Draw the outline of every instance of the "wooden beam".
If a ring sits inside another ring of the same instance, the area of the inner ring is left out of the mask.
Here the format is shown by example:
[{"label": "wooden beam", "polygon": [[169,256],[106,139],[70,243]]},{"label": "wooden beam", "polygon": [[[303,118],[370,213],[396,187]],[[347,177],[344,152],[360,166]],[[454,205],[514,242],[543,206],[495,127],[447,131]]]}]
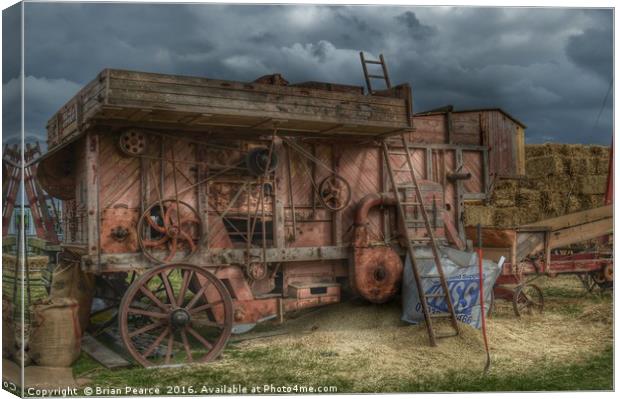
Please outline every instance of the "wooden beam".
[{"label": "wooden beam", "polygon": [[569,214],[550,219],[546,219],[538,222],[525,225],[524,227],[533,227],[544,226],[549,228],[552,230],[556,230],[584,224],[599,220],[613,217],[613,206],[611,205],[601,207],[592,209]]}]

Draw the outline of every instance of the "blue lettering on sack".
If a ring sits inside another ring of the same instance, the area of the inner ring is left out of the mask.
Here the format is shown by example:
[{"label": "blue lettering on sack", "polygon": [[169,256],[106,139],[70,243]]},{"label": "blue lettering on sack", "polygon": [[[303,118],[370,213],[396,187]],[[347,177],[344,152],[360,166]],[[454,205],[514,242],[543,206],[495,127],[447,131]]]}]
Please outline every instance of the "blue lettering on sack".
[{"label": "blue lettering on sack", "polygon": [[[479,281],[479,277],[474,275],[462,275],[452,277],[447,279],[448,287],[458,321],[471,324],[472,318],[471,314],[474,306],[479,305],[479,298],[480,292]],[[427,301],[431,313],[443,313],[448,312],[447,302],[443,296],[439,297],[429,297]],[[426,294],[430,295],[437,294],[443,294],[443,289],[440,284],[439,279],[426,289]],[[416,312],[422,312],[421,303],[416,303]]]}]

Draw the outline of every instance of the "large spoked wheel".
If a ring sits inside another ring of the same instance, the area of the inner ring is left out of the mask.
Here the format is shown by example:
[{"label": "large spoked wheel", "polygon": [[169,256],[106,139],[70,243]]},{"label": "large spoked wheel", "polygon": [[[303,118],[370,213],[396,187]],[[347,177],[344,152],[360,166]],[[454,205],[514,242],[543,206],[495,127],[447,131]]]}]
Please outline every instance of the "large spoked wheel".
[{"label": "large spoked wheel", "polygon": [[144,255],[150,260],[159,264],[174,261],[184,261],[196,252],[202,235],[200,218],[198,212],[190,205],[183,201],[178,201],[174,199],[166,199],[154,203],[148,207],[138,222],[138,241]]},{"label": "large spoked wheel", "polygon": [[138,278],[129,288],[122,300],[119,315],[119,325],[122,340],[127,350],[136,361],[145,367],[169,366],[190,363],[203,363],[213,360],[222,352],[231,333],[233,322],[233,306],[231,296],[222,282],[210,272],[197,266],[186,264],[171,264],[159,266],[150,270]]},{"label": "large spoked wheel", "polygon": [[513,299],[513,309],[516,316],[520,317],[537,313],[542,313],[544,308],[544,297],[541,288],[533,284],[523,284],[525,285],[520,285],[515,288]]},{"label": "large spoked wheel", "polygon": [[318,188],[319,198],[322,204],[328,209],[332,211],[338,211],[343,209],[350,203],[351,197],[351,188],[347,181],[342,177],[338,175],[331,175],[321,181]]}]

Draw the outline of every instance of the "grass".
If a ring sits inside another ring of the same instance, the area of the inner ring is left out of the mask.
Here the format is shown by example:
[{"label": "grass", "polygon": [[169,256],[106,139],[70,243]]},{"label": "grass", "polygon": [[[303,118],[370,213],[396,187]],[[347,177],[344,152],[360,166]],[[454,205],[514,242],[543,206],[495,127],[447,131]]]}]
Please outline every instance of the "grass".
[{"label": "grass", "polygon": [[400,391],[413,392],[469,392],[492,391],[550,391],[595,390],[613,390],[613,347],[608,347],[599,354],[594,355],[583,362],[573,364],[559,365],[549,360],[536,364],[528,373],[496,374],[491,371],[489,375],[477,374],[468,372],[462,373],[451,372],[437,380],[402,384]]},{"label": "grass", "polygon": [[[613,390],[613,349],[608,347],[601,352],[575,364],[558,364],[549,359],[536,363],[526,373],[497,373],[492,370],[487,376],[478,371],[454,371],[432,378],[416,379],[414,373],[409,380],[392,379],[387,375],[380,384],[361,386],[348,377],[344,363],[337,361],[326,367],[319,353],[297,353],[293,356],[285,350],[277,348],[264,348],[248,350],[228,348],[225,357],[247,364],[246,368],[230,367],[215,364],[183,369],[184,371],[135,369],[120,371],[100,370],[88,386],[144,386],[164,388],[169,385],[178,385],[199,387],[203,386],[240,385],[247,387],[260,386],[267,384],[290,386],[294,384],[316,386],[336,386],[339,392],[467,392],[494,391],[553,391],[576,390]],[[100,367],[86,356],[82,356],[74,368],[76,375],[87,374]],[[348,367],[355,368],[372,366],[348,361]],[[309,376],[308,368],[316,371]]]},{"label": "grass", "polygon": [[[540,281],[545,294],[545,314],[534,320],[515,319],[509,304],[502,303],[504,309],[493,319],[496,327],[503,326],[502,341],[514,346],[509,353],[497,348],[492,354],[494,364],[486,376],[481,371],[478,352],[472,352],[475,357],[449,369],[436,368],[425,374],[419,372],[428,364],[435,364],[424,356],[455,356],[450,346],[435,348],[416,347],[407,341],[398,341],[403,328],[391,327],[379,331],[375,338],[360,330],[353,320],[339,322],[347,324],[347,330],[332,332],[324,330],[326,320],[311,319],[321,327],[309,336],[300,333],[274,338],[228,344],[220,360],[212,363],[172,369],[144,369],[138,366],[119,370],[108,370],[83,353],[73,367],[76,378],[87,378],[89,387],[160,387],[165,393],[165,387],[171,385],[201,387],[230,386],[238,384],[249,388],[266,384],[280,385],[335,386],[339,393],[437,392],[526,391],[613,390],[613,355],[611,326],[605,317],[611,318],[612,299],[609,292],[588,294],[570,276]],[[368,313],[376,327],[394,316],[385,316],[385,308],[362,308],[362,312]],[[349,334],[358,343],[345,348],[339,345],[346,340],[332,340],[343,334]],[[339,315],[326,308],[322,315],[338,319]],[[377,343],[396,346],[393,353],[384,347],[377,347]],[[554,345],[544,344],[545,339],[555,340]],[[555,326],[552,334],[545,331],[551,325]],[[534,344],[522,351],[524,343]],[[256,330],[269,329],[267,323]],[[496,341],[501,331],[493,331]],[[397,358],[385,357],[396,352]]]}]

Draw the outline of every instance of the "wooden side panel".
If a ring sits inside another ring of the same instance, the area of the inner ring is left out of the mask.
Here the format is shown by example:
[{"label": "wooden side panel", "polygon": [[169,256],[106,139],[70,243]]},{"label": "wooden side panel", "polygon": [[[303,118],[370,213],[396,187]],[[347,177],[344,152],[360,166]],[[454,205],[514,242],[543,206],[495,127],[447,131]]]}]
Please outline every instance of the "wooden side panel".
[{"label": "wooden side panel", "polygon": [[206,113],[215,115],[244,116],[255,116],[263,118],[276,118],[303,121],[316,121],[343,124],[356,124],[398,128],[409,126],[407,105],[404,99],[374,96],[365,96],[348,93],[254,83],[250,84],[189,77],[114,70],[110,70],[108,104],[127,107],[156,108],[174,111]]},{"label": "wooden side panel", "polygon": [[125,155],[119,150],[117,141],[113,135],[102,135],[100,142],[100,188],[99,199],[102,209],[118,207],[133,209],[140,209],[140,163],[138,158]]},{"label": "wooden side panel", "polygon": [[[349,229],[353,223],[356,207],[359,201],[366,195],[382,191],[382,179],[381,172],[382,154],[380,148],[376,147],[349,147],[344,148],[340,161],[340,172],[350,185],[352,193],[351,202],[349,206],[342,211],[342,224],[344,232],[343,241],[346,243],[352,241],[352,229]],[[383,238],[383,230],[381,220],[381,213],[378,208],[373,208],[369,215],[370,227],[371,225],[370,233],[374,240]]]},{"label": "wooden side panel", "polygon": [[516,126],[515,144],[516,148],[516,164],[515,171],[517,175],[525,175],[525,133],[524,129],[520,126]]},{"label": "wooden side panel", "polygon": [[483,171],[483,156],[481,151],[463,151],[463,172],[467,173],[467,172],[471,173],[471,178],[463,181],[463,186],[466,193],[481,193],[484,191],[483,178],[484,180]]},{"label": "wooden side panel", "polygon": [[492,111],[483,113],[482,121],[483,129],[488,132],[489,140],[489,173],[505,176],[515,176],[517,174],[517,154],[515,138],[517,134],[517,125],[507,117],[498,111]]},{"label": "wooden side panel", "polygon": [[413,117],[413,122],[415,127],[415,131],[408,134],[408,140],[412,143],[426,143],[441,144],[447,142],[446,118],[444,114],[436,114],[432,115],[421,115]]},{"label": "wooden side panel", "polygon": [[[329,171],[322,167],[310,161],[294,149],[287,146],[288,150],[281,146],[278,156],[280,160],[278,173],[280,184],[283,188],[281,191],[285,217],[285,235],[288,247],[327,246],[332,244],[331,225],[332,218],[330,213],[323,208],[316,196],[316,191],[321,181],[329,175]],[[331,146],[325,145],[305,144],[301,146],[309,153],[331,168],[332,160]],[[291,188],[295,213],[296,229],[293,233],[293,217],[289,191],[287,150],[290,158]]]},{"label": "wooden side panel", "polygon": [[452,113],[452,125],[453,129],[452,134],[452,142],[455,144],[482,145],[480,123],[480,112],[460,112],[456,113]]}]

